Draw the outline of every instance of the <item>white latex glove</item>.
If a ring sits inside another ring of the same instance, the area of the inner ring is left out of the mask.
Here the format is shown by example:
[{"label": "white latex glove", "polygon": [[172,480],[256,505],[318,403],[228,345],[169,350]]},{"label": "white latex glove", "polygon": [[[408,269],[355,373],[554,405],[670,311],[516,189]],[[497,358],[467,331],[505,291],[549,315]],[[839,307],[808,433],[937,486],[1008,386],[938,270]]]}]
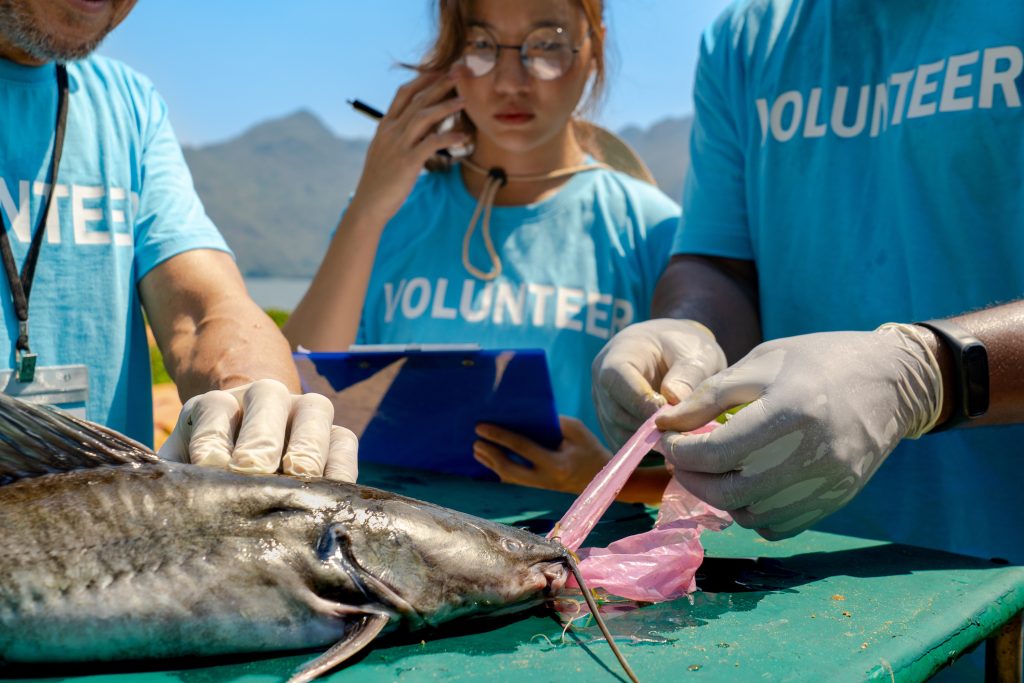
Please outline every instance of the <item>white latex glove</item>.
[{"label": "white latex glove", "polygon": [[339,481],[354,482],[358,473],[357,462],[358,440],[349,429],[333,425],[334,409],[330,400],[319,394],[292,395],[285,385],[275,380],[265,379],[224,391],[215,390],[193,397],[184,404],[175,428],[157,454],[164,459],[204,466],[223,467],[242,473],[274,473],[280,471],[292,475],[322,477]]},{"label": "white latex glove", "polygon": [[[728,511],[741,526],[755,529],[768,540],[792,536],[848,503],[862,488],[902,438],[916,438],[933,428],[943,401],[940,369],[919,328],[909,325],[885,325],[872,332],[830,332],[787,338],[761,344],[739,362],[700,385],[690,397],[658,419],[659,428],[676,430],[663,436],[661,446],[681,485],[716,508]],[[704,435],[682,435],[677,433],[703,425],[729,408],[750,403],[719,428]]]},{"label": "white latex glove", "polygon": [[688,396],[697,385],[726,366],[726,358],[710,330],[702,324],[690,320],[657,319],[630,325],[614,336],[596,357],[592,366],[592,393],[602,430],[615,450],[627,441],[646,419],[667,402],[676,403]]}]

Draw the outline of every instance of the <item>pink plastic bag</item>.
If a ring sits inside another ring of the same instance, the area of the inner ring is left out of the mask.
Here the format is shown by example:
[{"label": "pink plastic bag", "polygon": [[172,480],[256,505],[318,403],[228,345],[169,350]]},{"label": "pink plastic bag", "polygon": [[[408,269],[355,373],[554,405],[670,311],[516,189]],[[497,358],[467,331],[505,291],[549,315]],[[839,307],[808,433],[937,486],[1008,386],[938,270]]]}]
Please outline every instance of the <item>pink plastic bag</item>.
[{"label": "pink plastic bag", "polygon": [[[693,496],[672,479],[664,492],[658,517],[651,531],[621,539],[604,548],[584,548],[578,551],[580,571],[591,588],[601,587],[609,593],[629,599],[648,602],[672,600],[695,590],[694,576],[704,557],[699,535],[705,529],[720,531],[732,522],[728,514],[712,507]],[[661,439],[654,420],[668,407],[664,407],[644,423],[641,427],[595,478],[551,532],[548,538],[556,536],[572,551],[577,549],[610,505],[644,456]],[[703,433],[716,428],[719,423],[713,422],[691,433]]]}]

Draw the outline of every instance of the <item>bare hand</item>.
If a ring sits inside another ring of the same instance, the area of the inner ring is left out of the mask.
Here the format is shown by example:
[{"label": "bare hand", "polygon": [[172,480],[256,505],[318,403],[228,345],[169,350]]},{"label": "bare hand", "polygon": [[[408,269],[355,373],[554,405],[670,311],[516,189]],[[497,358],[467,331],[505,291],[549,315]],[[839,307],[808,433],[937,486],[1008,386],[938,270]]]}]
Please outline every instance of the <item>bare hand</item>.
[{"label": "bare hand", "polygon": [[449,96],[455,86],[454,71],[453,75],[438,73],[424,73],[399,88],[389,109],[379,123],[366,155],[363,171],[349,210],[360,211],[382,226],[395,215],[408,196],[425,162],[439,150],[467,142],[468,135],[462,131],[434,132],[435,127],[446,117],[463,109],[462,99]]},{"label": "bare hand", "polygon": [[[526,437],[494,425],[479,424],[476,433],[485,440],[474,441],[474,458],[497,474],[503,482],[574,493],[580,493],[613,456],[582,422],[571,417],[561,416],[560,423],[563,436],[563,441],[556,450],[547,449]],[[532,464],[533,468],[512,462],[499,445],[521,456]]]}]

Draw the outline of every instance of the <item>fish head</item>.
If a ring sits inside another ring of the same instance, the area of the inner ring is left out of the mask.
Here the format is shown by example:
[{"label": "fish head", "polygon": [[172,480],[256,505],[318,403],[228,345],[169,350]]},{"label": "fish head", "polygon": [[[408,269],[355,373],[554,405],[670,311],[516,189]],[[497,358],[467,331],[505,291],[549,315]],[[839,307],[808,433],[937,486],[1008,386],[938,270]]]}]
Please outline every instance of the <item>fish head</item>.
[{"label": "fish head", "polygon": [[536,605],[557,594],[564,586],[569,575],[567,552],[563,546],[526,531],[392,494],[364,489],[364,495],[371,498],[367,505],[350,507],[345,516],[329,527],[320,543],[322,559],[332,559],[350,584],[357,585],[367,598],[404,619],[412,627],[431,625],[462,616],[519,610]]}]

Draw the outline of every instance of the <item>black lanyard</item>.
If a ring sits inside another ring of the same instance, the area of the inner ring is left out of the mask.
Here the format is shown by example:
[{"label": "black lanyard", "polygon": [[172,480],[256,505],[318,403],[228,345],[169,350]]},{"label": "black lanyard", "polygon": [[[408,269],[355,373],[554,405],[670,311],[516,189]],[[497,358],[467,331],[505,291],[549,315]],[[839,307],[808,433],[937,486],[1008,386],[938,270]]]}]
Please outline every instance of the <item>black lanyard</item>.
[{"label": "black lanyard", "polygon": [[0,233],[0,249],[9,286],[19,324],[19,334],[16,342],[15,363],[15,374],[19,382],[33,382],[36,357],[30,350],[28,338],[28,309],[30,292],[52,202],[56,189],[57,176],[66,129],[68,105],[68,77],[65,65],[57,63],[56,72],[58,91],[58,100],[52,156],[49,172],[49,189],[46,195],[44,208],[34,233],[22,271],[19,277],[6,227]]}]

